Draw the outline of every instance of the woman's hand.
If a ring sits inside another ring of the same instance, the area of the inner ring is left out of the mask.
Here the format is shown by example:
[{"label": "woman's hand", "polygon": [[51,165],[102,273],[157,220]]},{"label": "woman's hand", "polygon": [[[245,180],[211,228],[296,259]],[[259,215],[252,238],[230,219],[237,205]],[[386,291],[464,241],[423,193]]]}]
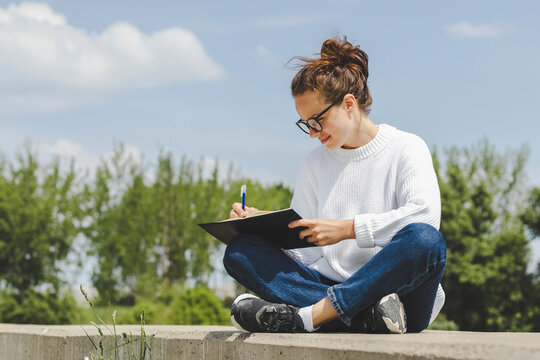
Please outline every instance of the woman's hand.
[{"label": "woman's hand", "polygon": [[232,205],[232,209],[230,212],[230,219],[235,218],[239,218],[241,217],[246,218],[249,213],[254,211],[258,211],[258,209],[253,207],[250,207],[246,206],[244,211],[243,209],[242,211],[242,204],[240,203],[235,203]]},{"label": "woman's hand", "polygon": [[354,220],[341,220],[319,219],[299,219],[288,224],[289,228],[304,227],[308,227],[300,232],[300,238],[319,246],[329,245],[337,243],[342,240],[347,239],[351,239],[356,237],[354,230]]}]

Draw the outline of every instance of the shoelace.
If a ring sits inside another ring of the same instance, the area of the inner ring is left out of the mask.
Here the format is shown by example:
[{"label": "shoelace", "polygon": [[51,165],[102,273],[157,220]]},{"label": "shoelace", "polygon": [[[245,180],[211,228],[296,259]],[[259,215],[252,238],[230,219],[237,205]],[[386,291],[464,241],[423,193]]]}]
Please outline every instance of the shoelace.
[{"label": "shoelace", "polygon": [[269,306],[262,315],[261,323],[266,327],[267,331],[274,332],[282,331],[293,332],[300,330],[303,330],[295,320],[295,316],[294,311],[290,306],[284,304],[277,308],[274,306]]}]

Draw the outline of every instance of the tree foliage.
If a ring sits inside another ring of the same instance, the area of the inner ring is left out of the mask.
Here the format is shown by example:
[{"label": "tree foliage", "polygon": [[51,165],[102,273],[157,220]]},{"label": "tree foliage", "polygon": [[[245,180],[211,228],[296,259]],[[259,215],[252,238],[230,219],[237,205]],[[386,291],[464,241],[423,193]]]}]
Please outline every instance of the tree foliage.
[{"label": "tree foliage", "polygon": [[70,324],[76,317],[77,305],[70,293],[62,294],[47,292],[39,292],[32,290],[26,290],[23,296],[7,293],[0,294],[0,322],[26,324],[54,324],[58,325],[65,324]]},{"label": "tree foliage", "polygon": [[157,261],[155,253],[158,229],[155,219],[158,205],[144,180],[143,168],[126,154],[123,147],[119,147],[115,151],[110,163],[103,161],[96,171],[96,181],[85,186],[83,207],[86,217],[82,230],[91,243],[92,255],[96,256],[98,264],[93,273],[92,280],[100,295],[103,303],[120,303],[127,297],[132,304],[135,292],[143,291],[152,284],[157,267]]},{"label": "tree foliage", "polygon": [[528,201],[527,206],[521,217],[525,225],[532,231],[533,235],[537,237],[540,236],[540,188],[535,186],[530,192]]},{"label": "tree foliage", "polygon": [[[231,175],[237,172],[232,166],[224,173],[216,161],[209,165],[207,161],[194,162],[184,157],[176,162],[170,153],[161,153],[154,164],[136,161],[128,156],[126,149],[120,144],[110,159],[104,159],[91,177],[76,177],[73,162],[68,169],[61,169],[58,160],[41,166],[28,148],[12,162],[0,158],[0,321],[21,322],[66,323],[73,320],[76,307],[71,298],[62,293],[61,264],[72,249],[73,240],[81,233],[88,240],[91,251],[86,255],[98,260],[91,277],[101,303],[135,305],[134,310],[125,312],[129,321],[144,308],[149,320],[191,324],[229,323],[227,312],[206,287],[214,269],[212,257],[223,251],[224,246],[199,228],[196,224],[227,218],[232,203],[240,200],[240,186],[246,183],[248,188],[248,205],[267,210],[275,210],[289,207],[292,191],[282,184],[266,185],[248,178],[236,178]],[[487,140],[467,148],[452,148],[441,154],[435,151],[434,160],[442,196],[442,213],[441,230],[448,245],[448,261],[443,283],[447,296],[441,319],[462,330],[505,331],[540,331],[540,269],[534,274],[528,273],[529,242],[540,233],[540,188],[527,191],[524,173],[527,148],[500,155]]]},{"label": "tree foliage", "polygon": [[[526,207],[522,214],[522,219],[524,223],[529,229],[533,237],[537,237],[532,241],[539,241],[538,237],[540,237],[540,187],[535,187],[530,192]],[[540,263],[538,262],[536,271],[534,275],[534,281],[533,286],[530,290],[532,301],[531,303],[536,305],[530,310],[530,316],[533,326],[533,331],[540,331]]]},{"label": "tree foliage", "polygon": [[461,149],[453,148],[446,152],[445,164],[441,166],[436,153],[435,161],[441,191],[442,205],[441,231],[447,242],[448,253],[446,273],[443,278],[443,285],[447,294],[447,300],[443,311],[449,319],[455,321],[461,330],[515,331],[532,330],[531,314],[534,310],[531,302],[532,276],[526,272],[529,256],[528,240],[519,216],[524,182],[523,170],[527,155],[527,148],[505,155],[499,154],[489,142],[483,141],[475,146]]},{"label": "tree foliage", "polygon": [[214,269],[210,259],[212,254],[222,249],[221,244],[198,227],[196,223],[209,222],[227,217],[232,203],[238,201],[240,184],[248,183],[250,201],[272,209],[278,209],[289,206],[291,191],[283,185],[264,186],[255,181],[232,179],[233,168],[222,177],[217,161],[211,166],[206,166],[202,160],[197,164],[183,157],[176,166],[171,154],[160,153],[154,172],[145,165],[134,161],[127,156],[124,148],[119,146],[110,162],[103,161],[97,170],[95,183],[86,186],[83,206],[87,217],[84,233],[92,243],[92,254],[98,258],[98,266],[94,269],[93,281],[101,297],[100,302],[133,304],[136,296],[153,296],[159,283],[184,284],[188,279],[198,285],[206,285]]},{"label": "tree foliage", "polygon": [[[56,314],[58,303],[57,297],[62,282],[59,275],[59,263],[66,258],[77,232],[77,219],[79,212],[79,200],[74,188],[75,175],[72,167],[66,171],[61,171],[58,159],[47,166],[40,167],[35,155],[30,148],[26,147],[24,152],[18,154],[16,161],[12,164],[0,159],[0,293],[2,308],[0,312],[0,321],[8,321],[56,323],[60,315]],[[38,288],[47,290],[47,292],[37,292]],[[37,315],[35,319],[29,318],[29,314]],[[70,307],[66,305],[66,312],[70,312]],[[25,309],[27,315],[23,314],[21,309]]]}]

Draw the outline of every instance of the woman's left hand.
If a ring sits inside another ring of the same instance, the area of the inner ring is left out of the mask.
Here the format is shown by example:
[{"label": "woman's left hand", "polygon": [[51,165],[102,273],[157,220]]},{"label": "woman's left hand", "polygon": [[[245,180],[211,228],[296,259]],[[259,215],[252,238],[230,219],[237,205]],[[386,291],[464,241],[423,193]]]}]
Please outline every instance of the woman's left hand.
[{"label": "woman's left hand", "polygon": [[342,240],[347,239],[355,238],[354,225],[354,220],[341,220],[319,219],[299,219],[288,224],[289,228],[304,227],[308,227],[300,232],[300,238],[319,246],[329,245],[334,244]]}]

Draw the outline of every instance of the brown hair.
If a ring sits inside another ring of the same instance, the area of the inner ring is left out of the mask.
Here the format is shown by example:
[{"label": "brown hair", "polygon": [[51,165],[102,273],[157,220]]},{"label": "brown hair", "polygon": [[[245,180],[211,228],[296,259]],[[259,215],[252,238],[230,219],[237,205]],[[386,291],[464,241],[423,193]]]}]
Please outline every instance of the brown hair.
[{"label": "brown hair", "polygon": [[344,96],[349,93],[357,97],[359,107],[369,114],[369,107],[373,102],[367,84],[368,74],[368,56],[364,51],[348,42],[346,36],[325,40],[321,48],[320,58],[313,58],[297,57],[293,58],[301,61],[300,69],[292,81],[291,87],[292,95],[297,96],[309,91],[318,90],[325,100],[331,103],[339,102]]}]

